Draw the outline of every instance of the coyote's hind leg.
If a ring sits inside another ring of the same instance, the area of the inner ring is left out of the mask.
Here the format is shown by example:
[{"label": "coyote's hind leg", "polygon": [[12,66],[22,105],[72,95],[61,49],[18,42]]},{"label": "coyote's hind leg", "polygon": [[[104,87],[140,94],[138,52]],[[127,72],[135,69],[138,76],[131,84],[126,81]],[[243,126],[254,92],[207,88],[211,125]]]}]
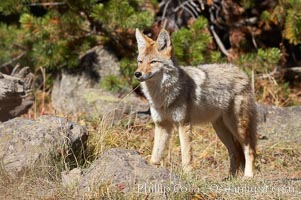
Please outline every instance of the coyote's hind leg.
[{"label": "coyote's hind leg", "polygon": [[237,141],[239,141],[243,151],[245,159],[245,163],[244,176],[247,177],[254,177],[254,165],[256,153],[256,132],[257,130],[256,107],[254,99],[250,96],[246,95],[247,96],[236,96],[234,103],[233,112],[229,112],[224,116],[224,120],[226,120],[226,124],[228,128],[234,135]]},{"label": "coyote's hind leg", "polygon": [[245,160],[244,155],[242,148],[238,142],[234,139],[234,136],[228,129],[225,125],[223,121],[222,117],[221,117],[212,123],[217,135],[226,147],[228,151],[230,159],[230,175],[232,176],[236,176],[239,171],[240,167],[244,165]]}]

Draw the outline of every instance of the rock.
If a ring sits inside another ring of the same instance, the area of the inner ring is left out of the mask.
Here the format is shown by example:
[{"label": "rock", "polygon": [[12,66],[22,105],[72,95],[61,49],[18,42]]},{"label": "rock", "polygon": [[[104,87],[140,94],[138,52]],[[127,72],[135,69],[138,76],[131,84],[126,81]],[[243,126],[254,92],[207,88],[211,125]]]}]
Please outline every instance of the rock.
[{"label": "rock", "polygon": [[[101,89],[89,88],[82,88],[78,89],[78,93],[74,93],[70,96],[66,95],[64,101],[60,102],[60,104],[55,106],[58,111],[67,114],[71,113],[76,114],[80,113],[85,114],[90,117],[104,117],[107,122],[110,123],[113,121],[117,122],[124,117],[131,114],[135,117],[137,111],[143,111],[147,110],[149,106],[147,102],[143,101],[138,98],[134,96],[128,96],[123,99],[116,96],[108,92]],[[54,94],[55,90],[54,89],[52,96],[56,96]]]},{"label": "rock", "polygon": [[[162,168],[157,168],[148,164],[136,151],[132,150],[128,150],[122,149],[114,148],[107,151],[98,159],[90,166],[79,183],[78,190],[79,190],[79,194],[83,194],[89,191],[97,190],[101,185],[107,185],[110,189],[125,192],[137,192],[146,193],[153,189],[162,189],[162,186],[182,185],[183,184],[180,179],[166,169]],[[161,191],[159,191],[152,191],[157,193]]]},{"label": "rock", "polygon": [[72,122],[67,121],[63,118],[52,116],[42,116],[35,121],[21,118],[16,118],[0,124],[0,161],[4,170],[13,178],[21,176],[26,170],[30,170],[35,166],[42,166],[41,162],[49,165],[53,160],[53,156],[57,157],[65,155],[70,155],[64,157],[66,162],[69,162],[70,168],[75,158],[80,158],[87,139],[87,132],[85,128]]},{"label": "rock", "polygon": [[271,106],[259,104],[258,103],[257,107],[259,115],[258,122],[259,120],[258,127],[258,133],[265,136],[266,140],[280,141],[278,140],[297,143],[301,143],[301,106],[284,107],[280,108],[275,106]]},{"label": "rock", "polygon": [[67,171],[63,171],[61,174],[62,179],[62,183],[64,187],[71,188],[75,187],[79,182],[81,178],[82,172],[83,171],[79,168],[75,168],[70,171],[68,173]]},{"label": "rock", "polygon": [[95,80],[89,83],[93,86],[98,83],[98,82],[101,78],[106,76],[113,75],[117,76],[120,75],[120,71],[119,64],[117,57],[107,48],[103,46],[97,46],[87,52],[84,56],[80,58],[81,62],[80,61],[80,66],[85,69],[84,73],[89,76],[89,80],[87,81]]},{"label": "rock", "polygon": [[119,63],[116,57],[103,47],[97,47],[92,50],[82,57],[81,62],[82,72],[73,72],[71,73],[66,71],[62,72],[60,76],[58,76],[54,84],[52,92],[52,103],[54,107],[58,112],[66,114],[71,114],[83,113],[93,117],[104,116],[111,121],[112,119],[116,121],[129,113],[134,113],[138,110],[143,111],[148,109],[148,103],[142,101],[133,95],[129,95],[124,99],[120,98],[117,94],[113,94],[100,88],[100,83],[101,78],[111,75],[119,75]]},{"label": "rock", "polygon": [[119,70],[119,64],[117,58],[112,54],[108,50],[101,46],[94,48],[85,54],[81,59],[80,66],[77,71],[64,71],[59,75],[54,83],[52,94],[52,103],[55,108],[60,112],[65,113],[74,113],[86,111],[86,108],[82,108],[83,104],[87,104],[88,103],[85,97],[81,98],[81,95],[85,94],[89,95],[90,93],[82,90],[89,89],[100,89],[99,83],[102,78],[109,75],[120,75]]}]

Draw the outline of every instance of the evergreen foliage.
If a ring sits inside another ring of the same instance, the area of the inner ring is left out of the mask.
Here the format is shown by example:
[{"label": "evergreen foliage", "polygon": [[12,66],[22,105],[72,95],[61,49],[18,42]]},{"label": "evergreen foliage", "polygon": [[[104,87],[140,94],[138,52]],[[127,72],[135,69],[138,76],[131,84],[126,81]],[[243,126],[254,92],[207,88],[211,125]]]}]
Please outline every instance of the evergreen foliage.
[{"label": "evergreen foliage", "polygon": [[137,79],[135,79],[133,75],[137,67],[137,63],[135,59],[124,58],[120,60],[120,71],[122,76],[120,77],[115,76],[111,75],[112,76],[104,77],[101,81],[100,86],[105,89],[110,91],[117,92],[123,92],[128,90],[128,88],[133,88],[133,87],[138,85],[139,83]]},{"label": "evergreen foliage", "polygon": [[278,64],[281,58],[281,53],[279,49],[277,48],[269,48],[265,49],[260,49],[255,53],[244,54],[234,61],[238,66],[242,66],[250,75],[250,71],[254,69],[255,73],[260,74],[267,73],[273,71]]},{"label": "evergreen foliage", "polygon": [[70,68],[77,67],[80,55],[82,55],[89,49],[96,45],[108,41],[119,47],[121,43],[126,43],[129,35],[128,31],[137,27],[142,29],[149,26],[153,23],[154,17],[147,10],[142,11],[142,2],[138,0],[123,1],[113,0],[106,0],[102,1],[92,0],[85,1],[81,0],[50,1],[42,2],[31,0],[15,0],[11,1],[0,1],[0,13],[4,16],[15,15],[19,17],[19,21],[14,21],[14,25],[8,25],[0,22],[0,46],[2,47],[0,51],[0,63],[4,63],[14,58],[21,50],[26,51],[26,58],[17,61],[22,64],[32,66],[37,70],[42,67],[52,71],[62,68]]},{"label": "evergreen foliage", "polygon": [[290,0],[288,1],[288,5],[289,9],[287,11],[287,15],[285,25],[284,35],[286,39],[288,39],[290,43],[295,44],[293,45],[301,44],[301,11],[300,13],[301,7],[301,1],[299,0]]},{"label": "evergreen foliage", "polygon": [[123,58],[120,62],[120,70],[123,76],[125,77],[126,83],[129,86],[133,86],[138,84],[137,78],[136,80],[133,76],[133,75],[137,67],[137,63],[135,59]]},{"label": "evergreen foliage", "polygon": [[98,4],[93,7],[91,16],[96,20],[102,23],[104,29],[108,32],[113,32],[117,30],[117,29],[121,29],[121,31],[125,31],[129,29],[150,27],[152,25],[154,18],[149,12],[145,11],[141,11],[139,6],[139,2],[135,0],[125,1],[116,0],[112,0],[107,2]]},{"label": "evergreen foliage", "polygon": [[113,92],[120,92],[124,89],[125,89],[123,81],[118,77],[116,76],[110,75],[108,76],[107,76],[102,79],[101,78],[100,86],[105,89]]},{"label": "evergreen foliage", "polygon": [[5,24],[1,23],[0,24],[0,64],[9,61],[11,57],[15,57],[21,54],[23,50],[20,47],[16,46],[16,45],[21,43],[22,39],[22,32],[15,26],[17,25],[11,25],[9,26]]},{"label": "evergreen foliage", "polygon": [[72,67],[77,66],[79,59],[79,55],[83,53],[96,44],[96,40],[94,36],[87,36],[81,29],[85,29],[85,22],[80,16],[72,14],[70,11],[62,14],[54,10],[49,12],[43,17],[36,17],[28,13],[25,13],[20,16],[21,29],[24,34],[23,44],[30,48],[29,51],[29,55],[32,59],[33,66],[43,66],[47,68],[58,68],[61,66]]},{"label": "evergreen foliage", "polygon": [[196,21],[187,28],[182,28],[178,31],[173,33],[172,37],[174,50],[175,55],[179,63],[183,65],[197,65],[203,63],[207,63],[216,62],[220,61],[221,57],[220,52],[216,51],[210,50],[209,46],[212,45],[212,38],[208,30],[206,17],[199,17]]}]

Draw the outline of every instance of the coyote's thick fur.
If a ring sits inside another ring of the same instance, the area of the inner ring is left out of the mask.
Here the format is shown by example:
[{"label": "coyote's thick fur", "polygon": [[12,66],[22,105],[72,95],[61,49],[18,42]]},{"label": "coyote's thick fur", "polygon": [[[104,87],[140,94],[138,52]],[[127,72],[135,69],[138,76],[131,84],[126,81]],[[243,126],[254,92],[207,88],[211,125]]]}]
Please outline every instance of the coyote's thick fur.
[{"label": "coyote's thick fur", "polygon": [[197,124],[204,122],[211,122],[218,136],[227,148],[230,158],[230,175],[236,175],[240,167],[244,167],[244,176],[253,177],[256,141],[256,107],[254,97],[248,77],[237,67],[231,64],[220,64],[202,65],[195,67],[180,67],[175,64],[172,58],[172,47],[170,37],[166,30],[161,31],[156,41],[154,41],[136,29],[136,37],[138,45],[138,68],[135,73],[136,78],[140,81],[144,93],[149,102],[151,111],[151,115],[155,125],[155,136],[151,159],[152,164],[159,164],[164,150],[165,145],[169,138],[174,127],[178,128],[180,141],[182,160],[182,164],[184,171],[191,170],[191,146],[190,142],[191,126]]}]

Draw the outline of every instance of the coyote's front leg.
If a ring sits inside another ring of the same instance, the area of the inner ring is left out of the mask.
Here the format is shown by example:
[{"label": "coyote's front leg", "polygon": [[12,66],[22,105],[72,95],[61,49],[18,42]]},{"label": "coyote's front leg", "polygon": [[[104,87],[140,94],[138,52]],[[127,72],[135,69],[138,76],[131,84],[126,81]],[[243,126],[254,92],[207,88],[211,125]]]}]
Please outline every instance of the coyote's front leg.
[{"label": "coyote's front leg", "polygon": [[181,150],[182,161],[182,165],[184,172],[188,172],[192,170],[192,166],[191,163],[192,159],[191,152],[191,143],[190,145],[191,140],[190,136],[192,131],[190,125],[185,125],[179,124],[179,135]]},{"label": "coyote's front leg", "polygon": [[150,162],[153,164],[159,165],[166,143],[170,137],[172,130],[173,127],[171,123],[167,122],[161,122],[159,123],[155,123],[155,129],[154,144],[152,152],[152,154]]}]

